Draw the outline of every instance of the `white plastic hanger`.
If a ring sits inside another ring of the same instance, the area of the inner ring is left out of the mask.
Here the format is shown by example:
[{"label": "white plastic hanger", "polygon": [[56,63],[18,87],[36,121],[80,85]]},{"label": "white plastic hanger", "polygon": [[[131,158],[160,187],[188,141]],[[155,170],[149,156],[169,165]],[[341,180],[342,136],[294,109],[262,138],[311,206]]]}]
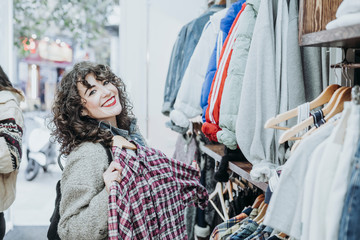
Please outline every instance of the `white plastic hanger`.
[{"label": "white plastic hanger", "polygon": [[[216,211],[224,221],[228,220],[229,218],[227,210],[225,204],[223,193],[223,186],[221,182],[218,182],[216,186],[214,191],[209,195],[209,201],[212,205]],[[220,202],[222,210],[222,212],[220,211],[212,200],[216,195],[218,195]]]}]

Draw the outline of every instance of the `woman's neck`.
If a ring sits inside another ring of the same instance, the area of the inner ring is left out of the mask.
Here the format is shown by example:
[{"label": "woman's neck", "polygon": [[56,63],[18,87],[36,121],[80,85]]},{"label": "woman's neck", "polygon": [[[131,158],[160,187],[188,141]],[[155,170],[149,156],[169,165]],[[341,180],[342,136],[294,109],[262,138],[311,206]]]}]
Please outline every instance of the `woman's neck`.
[{"label": "woman's neck", "polygon": [[102,122],[110,126],[110,127],[117,128],[118,128],[117,122],[115,117],[114,119],[110,120],[100,120],[100,122]]}]

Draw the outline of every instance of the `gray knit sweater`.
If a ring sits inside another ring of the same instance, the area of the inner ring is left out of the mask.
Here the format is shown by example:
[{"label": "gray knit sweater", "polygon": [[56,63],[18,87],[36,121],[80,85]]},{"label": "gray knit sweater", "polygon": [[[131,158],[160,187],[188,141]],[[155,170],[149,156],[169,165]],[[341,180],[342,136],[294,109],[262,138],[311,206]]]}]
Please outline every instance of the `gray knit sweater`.
[{"label": "gray knit sweater", "polygon": [[108,167],[108,157],[104,148],[101,144],[86,142],[83,143],[69,154],[62,176],[61,183],[61,188],[62,196],[60,204],[60,219],[58,229],[58,233],[61,239],[106,239],[108,235],[107,233],[108,227],[107,221],[108,207],[108,194],[105,188],[105,184],[103,178],[103,174]]}]

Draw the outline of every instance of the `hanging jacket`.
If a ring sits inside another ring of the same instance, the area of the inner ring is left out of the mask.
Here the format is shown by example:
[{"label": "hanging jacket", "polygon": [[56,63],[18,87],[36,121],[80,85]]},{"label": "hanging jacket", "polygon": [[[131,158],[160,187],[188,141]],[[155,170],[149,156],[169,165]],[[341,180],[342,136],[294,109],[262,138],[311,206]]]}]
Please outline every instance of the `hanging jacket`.
[{"label": "hanging jacket", "polygon": [[290,1],[289,7],[286,0],[273,0],[269,1],[261,1],[258,15],[248,56],[248,60],[245,71],[236,126],[236,136],[238,144],[244,155],[253,165],[251,176],[254,180],[265,181],[271,176],[271,169],[282,163],[284,159],[284,145],[279,145],[278,140],[280,132],[278,132],[273,129],[264,129],[264,125],[267,120],[281,112],[286,111],[299,105],[305,101],[304,84],[300,54],[300,49],[298,45],[296,34],[298,28],[297,23],[298,14],[296,2]]},{"label": "hanging jacket", "polygon": [[245,9],[239,18],[240,28],[235,41],[233,49],[233,53],[229,64],[228,73],[224,86],[220,107],[219,126],[221,130],[217,132],[217,138],[220,143],[222,143],[232,150],[236,149],[237,145],[235,132],[236,122],[240,100],[240,96],[243,79],[249,50],[256,19],[260,3],[260,0],[247,0]]},{"label": "hanging jacket", "polygon": [[208,100],[208,106],[205,117],[206,121],[202,126],[202,132],[212,141],[217,141],[216,133],[220,130],[218,125],[219,117],[219,111],[224,83],[227,75],[227,71],[231,57],[235,40],[236,35],[239,30],[239,22],[238,20],[246,5],[246,3],[244,3],[235,20],[231,28],[228,36],[225,41],[221,54],[219,64],[215,74],[214,79],[212,83],[210,92]]},{"label": "hanging jacket", "polygon": [[115,181],[110,187],[108,218],[109,239],[187,239],[184,215],[184,211],[186,206],[195,204],[203,210],[208,202],[208,194],[206,190],[199,182],[199,172],[191,166],[176,160],[167,157],[160,151],[150,148],[137,145],[136,152],[131,150],[114,147],[112,149],[115,161],[119,163],[123,169],[121,173],[122,179],[120,183]]},{"label": "hanging jacket", "polygon": [[202,119],[205,123],[205,115],[208,104],[208,98],[213,79],[218,65],[223,44],[238,13],[241,9],[242,5],[246,0],[239,0],[230,6],[229,10],[227,12],[225,17],[221,20],[220,27],[220,31],[217,38],[213,52],[211,55],[205,77],[205,81],[203,82],[201,94],[200,105],[202,109]]},{"label": "hanging jacket", "polygon": [[214,5],[208,9],[208,11],[184,26],[181,30],[176,41],[172,51],[167,77],[164,90],[164,101],[162,109],[162,113],[167,116],[168,116],[173,107],[179,89],[182,81],[183,75],[188,65],[189,61],[198,42],[200,38],[202,32],[205,25],[208,21],[211,15],[220,10],[224,8],[224,5]]},{"label": "hanging jacket", "polygon": [[4,90],[0,92],[0,212],[2,212],[9,208],[12,203],[14,202],[16,193],[16,181],[22,154],[21,150],[22,146],[22,137],[24,122],[21,110],[19,106],[21,99],[19,95],[9,91]]},{"label": "hanging jacket", "polygon": [[177,97],[174,106],[174,110],[170,114],[170,119],[174,124],[187,129],[189,125],[189,119],[201,115],[200,100],[201,88],[203,81],[204,81],[208,63],[207,59],[210,59],[217,36],[220,30],[220,22],[228,10],[224,9],[211,16],[209,21],[205,26],[202,34],[191,58],[188,66],[185,72]]}]

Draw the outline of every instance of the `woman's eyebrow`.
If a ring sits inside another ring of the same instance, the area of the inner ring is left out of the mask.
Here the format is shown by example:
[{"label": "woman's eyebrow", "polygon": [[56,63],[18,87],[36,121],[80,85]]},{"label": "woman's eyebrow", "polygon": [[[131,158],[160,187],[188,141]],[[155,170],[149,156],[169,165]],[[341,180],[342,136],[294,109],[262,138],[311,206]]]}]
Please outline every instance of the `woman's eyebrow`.
[{"label": "woman's eyebrow", "polygon": [[86,95],[86,92],[90,89],[96,86],[94,85],[92,85],[86,89],[84,94]]}]

